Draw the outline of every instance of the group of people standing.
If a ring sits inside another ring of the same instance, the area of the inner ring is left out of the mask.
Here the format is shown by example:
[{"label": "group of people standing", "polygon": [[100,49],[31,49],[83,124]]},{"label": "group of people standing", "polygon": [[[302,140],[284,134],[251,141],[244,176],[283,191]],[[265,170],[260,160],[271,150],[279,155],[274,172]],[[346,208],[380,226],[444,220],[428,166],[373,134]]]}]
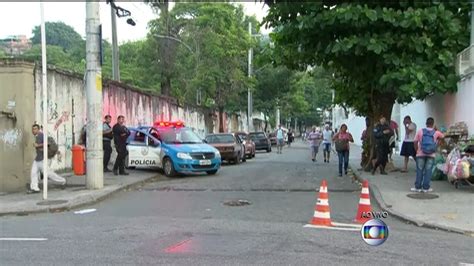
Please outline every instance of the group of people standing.
[{"label": "group of people standing", "polygon": [[111,117],[110,115],[106,115],[105,120],[103,124],[103,147],[104,153],[103,162],[104,172],[111,172],[111,171],[108,167],[112,151],[111,143],[113,139],[116,148],[117,156],[112,171],[116,175],[130,175],[125,170],[125,160],[128,154],[128,151],[126,147],[126,142],[130,132],[125,125],[125,120],[124,116],[120,115],[117,118],[117,123],[112,127],[110,127]]},{"label": "group of people standing", "polygon": [[[126,146],[126,141],[131,132],[128,129],[124,124],[126,119],[121,114],[117,119],[117,123],[112,127],[110,126],[111,120],[111,116],[106,114],[103,124],[103,149],[104,153],[103,160],[103,166],[104,172],[113,172],[116,175],[129,175],[129,173],[125,172],[125,159],[128,154]],[[33,145],[36,151],[36,155],[32,165],[30,180],[30,193],[40,193],[39,184],[38,186],[40,175],[43,173],[44,165],[43,147],[44,143],[44,135],[39,124],[34,124],[32,127],[32,133],[35,139]],[[66,179],[56,173],[51,169],[48,170],[48,178],[58,183],[64,187],[66,184]],[[112,151],[112,147],[111,143],[113,139],[117,153],[117,157],[112,171],[108,167]],[[81,136],[82,143],[86,146],[86,133],[83,129],[83,136]]]},{"label": "group of people standing", "polygon": [[[404,164],[401,170],[404,173],[408,172],[408,166],[409,158],[412,157],[416,163],[416,175],[415,186],[410,190],[414,192],[431,192],[432,188],[430,187],[432,171],[434,166],[434,160],[437,147],[440,140],[445,136],[436,128],[433,117],[426,118],[426,127],[417,131],[417,125],[412,121],[410,116],[405,116],[403,122],[405,129],[405,136],[401,148],[400,155],[404,157]],[[376,157],[372,161],[372,175],[380,168],[380,174],[387,175],[385,168],[393,149],[392,141],[396,133],[398,141],[398,126],[395,127],[389,124],[384,116],[381,116],[378,123],[374,127],[373,132],[373,136],[375,140]],[[365,133],[362,138],[368,138]]]},{"label": "group of people standing", "polygon": [[[112,119],[110,115],[105,115],[102,129],[103,151],[104,151],[103,162],[103,166],[104,172],[112,172],[116,175],[129,175],[125,170],[125,160],[128,154],[128,151],[126,147],[126,143],[127,139],[130,134],[129,130],[125,125],[125,119],[123,115],[119,115],[117,118],[117,122],[112,128],[110,124]],[[117,154],[117,158],[116,158],[112,171],[108,167],[112,152],[112,141],[114,142]],[[85,124],[82,131],[81,142],[82,145],[87,146],[86,135],[86,126]]]}]

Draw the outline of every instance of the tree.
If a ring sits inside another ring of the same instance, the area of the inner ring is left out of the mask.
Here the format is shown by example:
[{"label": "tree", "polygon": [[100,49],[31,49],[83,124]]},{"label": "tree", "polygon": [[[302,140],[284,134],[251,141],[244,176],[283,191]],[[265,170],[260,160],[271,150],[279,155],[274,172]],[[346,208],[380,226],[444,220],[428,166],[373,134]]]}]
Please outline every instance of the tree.
[{"label": "tree", "polygon": [[[276,109],[277,105],[281,103],[290,89],[291,75],[291,71],[287,68],[283,66],[271,67],[272,66],[264,68],[256,74],[256,86],[254,94],[254,107],[264,113],[266,117],[272,117]],[[267,129],[268,121],[265,121],[265,132]]]},{"label": "tree", "polygon": [[[82,60],[78,60],[69,54],[64,51],[63,47],[51,45],[47,45],[46,49],[47,57],[47,63],[53,65],[54,65],[67,70],[78,73],[84,73],[86,63],[84,57]],[[42,50],[41,49],[41,45],[33,45],[33,47],[22,55],[18,57],[29,60],[41,61]]]},{"label": "tree", "polygon": [[226,105],[236,99],[241,91],[247,87],[247,78],[245,72],[242,68],[250,44],[250,40],[247,31],[242,27],[245,17],[242,6],[236,6],[224,3],[215,3],[207,4],[199,4],[198,12],[194,24],[198,28],[202,38],[199,41],[199,62],[196,68],[196,74],[193,80],[193,85],[198,88],[202,88],[204,95],[212,99],[219,113],[219,131],[224,132],[223,119],[223,115]]},{"label": "tree", "polygon": [[183,27],[187,25],[193,18],[193,12],[197,6],[196,4],[184,3],[186,4],[177,3],[171,11],[169,9],[169,0],[159,1],[151,1],[147,0],[146,2],[152,7],[159,16],[159,18],[154,20],[149,23],[150,30],[148,38],[153,41],[154,45],[156,48],[155,55],[159,58],[157,68],[161,76],[161,94],[167,96],[171,96],[172,86],[172,81],[176,74],[175,68],[176,66],[176,59],[179,47],[181,45],[178,41],[181,37]]},{"label": "tree", "polygon": [[468,27],[470,4],[465,2],[403,1],[373,2],[357,1],[350,3],[335,0],[316,3],[304,3],[292,4],[281,1],[269,3],[270,11],[265,21],[277,31],[271,36],[276,44],[276,49],[281,55],[281,62],[293,68],[303,68],[309,65],[321,65],[334,73],[333,86],[336,93],[336,103],[342,103],[355,109],[357,114],[370,117],[375,122],[381,114],[390,119],[393,103],[409,103],[414,98],[421,100],[434,93],[443,93],[455,91],[457,79],[453,66],[456,53],[468,45],[469,32]]},{"label": "tree", "polygon": [[[64,50],[68,51],[73,49],[76,47],[84,47],[85,52],[85,42],[80,35],[70,26],[62,22],[45,22],[46,37],[46,41],[47,45],[53,45],[62,47]],[[31,40],[33,44],[41,44],[41,26],[35,26],[33,30],[32,29],[33,36]]]}]

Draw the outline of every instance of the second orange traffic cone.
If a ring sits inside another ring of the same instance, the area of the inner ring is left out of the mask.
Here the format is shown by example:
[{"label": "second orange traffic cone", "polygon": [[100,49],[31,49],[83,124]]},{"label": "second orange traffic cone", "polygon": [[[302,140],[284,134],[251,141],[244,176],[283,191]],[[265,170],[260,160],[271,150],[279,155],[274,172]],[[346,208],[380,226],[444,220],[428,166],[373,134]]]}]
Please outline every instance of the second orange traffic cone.
[{"label": "second orange traffic cone", "polygon": [[310,223],[312,225],[332,226],[332,223],[330,217],[330,211],[328,198],[328,194],[327,183],[325,179],[323,179],[320,187],[319,194],[316,205],[315,206],[315,210],[314,215]]},{"label": "second orange traffic cone", "polygon": [[372,218],[367,218],[369,217],[364,218],[362,214],[367,213],[372,211],[371,207],[369,189],[369,185],[368,180],[364,180],[359,203],[358,209],[354,222],[360,223],[364,223]]}]

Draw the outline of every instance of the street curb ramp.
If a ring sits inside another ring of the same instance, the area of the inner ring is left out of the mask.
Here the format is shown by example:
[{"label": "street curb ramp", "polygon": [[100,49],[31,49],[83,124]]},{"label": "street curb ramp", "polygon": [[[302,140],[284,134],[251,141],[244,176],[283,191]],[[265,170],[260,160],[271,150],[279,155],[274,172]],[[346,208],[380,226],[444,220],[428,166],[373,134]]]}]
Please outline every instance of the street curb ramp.
[{"label": "street curb ramp", "polygon": [[[451,227],[438,224],[434,223],[428,223],[411,217],[392,209],[390,205],[386,204],[380,191],[376,185],[371,184],[369,183],[369,189],[371,194],[379,206],[382,210],[387,212],[391,215],[403,221],[411,223],[416,225],[422,227],[433,229],[437,229],[449,232],[452,232],[469,236],[474,236],[474,232]],[[350,167],[355,176],[355,177],[358,182],[363,183],[364,179],[361,177],[361,173],[351,164]]]},{"label": "street curb ramp", "polygon": [[68,211],[79,208],[89,206],[96,203],[100,202],[114,195],[119,192],[141,186],[150,181],[156,178],[156,176],[154,176],[123,185],[113,185],[103,188],[103,190],[98,191],[92,195],[82,195],[67,202],[68,203],[61,204],[54,206],[48,207],[48,206],[33,208],[31,210],[17,211],[4,212],[0,213],[0,217],[3,216],[15,215],[18,216],[25,216],[30,214],[49,213],[55,213]]}]

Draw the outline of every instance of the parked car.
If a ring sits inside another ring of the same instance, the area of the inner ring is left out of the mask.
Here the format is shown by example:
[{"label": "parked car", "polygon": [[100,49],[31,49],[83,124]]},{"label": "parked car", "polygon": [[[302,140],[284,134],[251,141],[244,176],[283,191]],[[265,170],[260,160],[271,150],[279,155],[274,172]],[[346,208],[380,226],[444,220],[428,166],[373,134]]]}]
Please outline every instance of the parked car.
[{"label": "parked car", "polygon": [[255,144],[250,138],[248,133],[244,132],[235,132],[234,134],[238,136],[241,140],[245,146],[245,153],[248,159],[249,158],[254,158],[255,156],[256,151],[255,148]]},{"label": "parked car", "polygon": [[219,133],[217,134],[210,134],[206,136],[205,141],[208,144],[214,147],[219,151],[221,155],[221,159],[229,162],[232,161],[235,165],[246,161],[245,150],[245,146],[237,135],[232,133]]},{"label": "parked car", "polygon": [[125,163],[127,168],[133,167],[162,168],[166,176],[174,176],[178,174],[195,173],[200,173],[204,172],[210,175],[216,174],[221,165],[221,159],[219,151],[210,145],[203,143],[202,139],[192,131],[192,129],[184,126],[181,122],[166,122],[165,126],[157,123],[153,126],[142,126],[138,128],[129,128],[131,133],[127,141],[127,149],[129,153],[126,158]]},{"label": "parked car", "polygon": [[276,134],[274,133],[269,133],[268,138],[269,136],[270,141],[272,146],[276,146],[277,145],[277,141]]},{"label": "parked car", "polygon": [[271,152],[272,150],[272,148],[270,140],[264,132],[253,132],[249,133],[249,136],[255,144],[256,150],[266,150],[267,152]]}]

